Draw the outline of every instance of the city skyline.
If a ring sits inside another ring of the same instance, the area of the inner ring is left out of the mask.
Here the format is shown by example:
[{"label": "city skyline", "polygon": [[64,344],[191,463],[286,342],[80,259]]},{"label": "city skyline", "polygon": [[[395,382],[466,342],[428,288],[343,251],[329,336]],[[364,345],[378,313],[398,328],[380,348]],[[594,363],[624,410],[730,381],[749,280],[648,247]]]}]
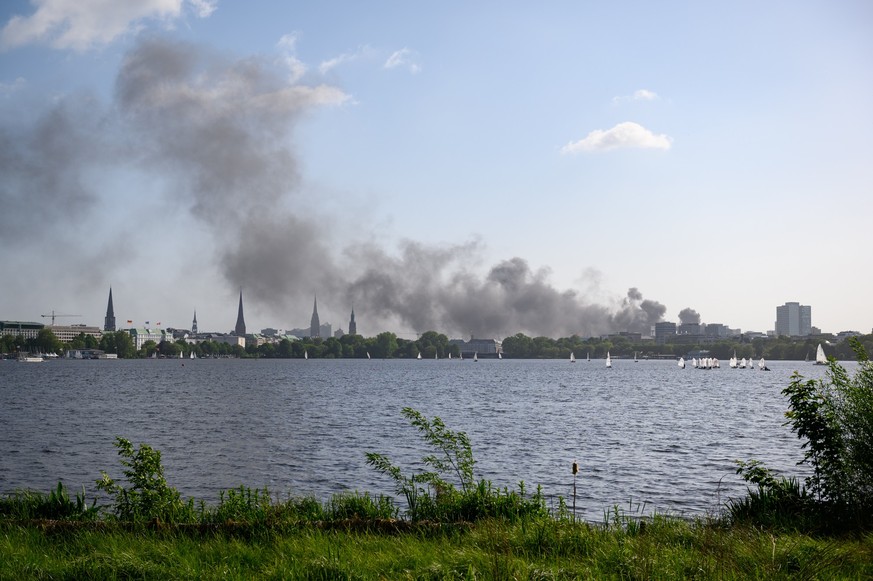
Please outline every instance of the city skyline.
[{"label": "city skyline", "polygon": [[457,337],[522,332],[555,336],[641,328],[691,309],[705,321],[758,332],[774,328],[774,306],[790,300],[815,307],[813,325],[829,332],[873,329],[868,299],[873,279],[852,250],[869,247],[868,216],[873,215],[873,112],[866,102],[873,86],[872,5],[857,0],[837,4],[673,2],[624,6],[557,3],[544,8],[511,1],[498,6],[304,5],[259,0],[252,6],[213,0],[123,3],[110,12],[93,0],[38,2],[14,0],[0,6],[0,134],[6,154],[0,161],[0,268],[8,274],[0,298],[0,317],[41,322],[47,312],[75,313],[91,325],[104,320],[106,288],[115,290],[116,321],[158,321],[185,329],[195,306],[206,329],[234,329],[235,312],[226,308],[244,287],[249,329],[306,322],[317,291],[321,318],[343,327],[354,304],[362,335],[441,329]]}]

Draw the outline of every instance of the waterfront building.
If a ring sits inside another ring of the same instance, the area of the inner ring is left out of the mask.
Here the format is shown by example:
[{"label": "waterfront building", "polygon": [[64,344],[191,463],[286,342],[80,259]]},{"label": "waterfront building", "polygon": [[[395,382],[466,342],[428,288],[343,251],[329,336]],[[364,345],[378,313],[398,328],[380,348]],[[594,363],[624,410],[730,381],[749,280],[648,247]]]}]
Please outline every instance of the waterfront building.
[{"label": "waterfront building", "polygon": [[242,290],[240,289],[239,299],[238,314],[237,320],[234,331],[234,334],[241,337],[244,337],[246,333],[246,328],[244,320],[243,311],[243,305]]},{"label": "waterfront building", "polygon": [[352,307],[351,314],[349,325],[349,334],[352,335],[356,335],[357,333],[356,323],[354,310]]},{"label": "waterfront building", "polygon": [[116,322],[114,312],[112,292],[111,286],[109,290],[109,296],[103,331],[108,332],[112,332],[116,331]]},{"label": "waterfront building", "polygon": [[471,357],[475,354],[481,357],[496,357],[502,353],[502,342],[494,339],[477,339],[473,337],[468,341],[460,339],[453,339],[448,341],[449,345],[457,345],[461,354],[465,357]]},{"label": "waterfront building", "polygon": [[164,341],[173,342],[173,335],[169,330],[145,328],[143,327],[138,328],[134,327],[127,330],[131,337],[136,350],[141,349],[144,343],[148,341],[154,341],[157,345]]},{"label": "waterfront building", "polygon": [[786,302],[784,305],[776,307],[776,317],[775,330],[777,336],[807,336],[811,334],[812,327],[811,320],[811,306],[807,306],[801,305],[797,302]]},{"label": "waterfront building", "polygon": [[655,324],[655,339],[657,343],[662,344],[666,343],[670,337],[675,336],[677,331],[677,327],[675,323],[671,322],[660,322]]},{"label": "waterfront building", "polygon": [[320,331],[320,327],[319,318],[317,310],[317,295],[314,299],[313,313],[311,318],[310,331],[310,338],[317,338],[321,336]]},{"label": "waterfront building", "polygon": [[97,326],[77,325],[54,325],[48,327],[59,341],[64,342],[70,342],[81,334],[92,336],[99,341],[102,337],[102,332]]},{"label": "waterfront building", "polygon": [[37,337],[40,330],[42,330],[45,326],[44,324],[35,322],[9,321],[0,321],[0,335],[4,335],[21,336],[25,339],[32,339]]}]

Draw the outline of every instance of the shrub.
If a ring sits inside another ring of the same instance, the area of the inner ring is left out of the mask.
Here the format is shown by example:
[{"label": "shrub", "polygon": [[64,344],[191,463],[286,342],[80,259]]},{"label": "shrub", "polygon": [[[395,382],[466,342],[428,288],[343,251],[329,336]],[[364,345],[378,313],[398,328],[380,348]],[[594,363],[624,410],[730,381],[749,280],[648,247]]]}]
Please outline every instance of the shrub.
[{"label": "shrub", "polygon": [[141,444],[136,450],[129,440],[116,436],[115,446],[121,459],[121,464],[127,468],[123,472],[129,484],[127,488],[113,480],[105,471],[101,471],[101,478],[96,481],[97,488],[107,493],[114,500],[114,514],[119,520],[132,521],[158,519],[168,522],[180,522],[193,519],[195,513],[193,501],[183,502],[178,491],[168,485],[164,477],[160,451],[156,450],[145,444]]},{"label": "shrub", "polygon": [[89,506],[85,497],[84,487],[76,496],[73,501],[62,482],[58,482],[58,486],[47,495],[39,492],[24,490],[15,492],[0,500],[0,516],[21,520],[40,519],[63,520],[95,520],[100,512],[96,504],[96,500]]}]

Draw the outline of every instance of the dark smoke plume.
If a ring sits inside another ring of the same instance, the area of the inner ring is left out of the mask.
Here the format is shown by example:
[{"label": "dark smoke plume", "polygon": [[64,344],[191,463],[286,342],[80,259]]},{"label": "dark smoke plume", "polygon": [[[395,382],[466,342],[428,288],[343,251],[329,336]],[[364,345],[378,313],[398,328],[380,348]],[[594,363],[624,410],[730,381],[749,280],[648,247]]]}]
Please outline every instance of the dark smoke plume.
[{"label": "dark smoke plume", "polygon": [[296,122],[315,107],[340,104],[348,97],[334,86],[292,83],[287,72],[263,59],[230,60],[200,47],[155,38],[142,41],[126,55],[116,80],[115,101],[104,118],[93,114],[77,117],[60,111],[49,115],[27,135],[1,134],[0,168],[4,171],[1,199],[14,213],[0,212],[0,237],[21,227],[14,220],[25,203],[16,196],[29,184],[36,184],[57,217],[88,207],[94,197],[82,184],[83,171],[103,169],[133,172],[152,187],[165,187],[167,200],[184,206],[207,230],[211,239],[196,251],[200,254],[211,252],[229,289],[246,288],[246,301],[269,315],[279,325],[294,324],[302,305],[306,314],[316,291],[320,306],[335,305],[335,311],[348,312],[352,306],[368,331],[405,329],[442,331],[453,336],[499,337],[518,332],[550,336],[590,336],[616,331],[647,332],[665,313],[664,305],[644,298],[635,287],[614,308],[592,303],[574,291],[559,291],[550,284],[548,269],[533,270],[525,260],[515,257],[492,266],[484,277],[468,268],[481,259],[483,250],[478,241],[441,248],[405,241],[393,252],[370,243],[359,243],[337,252],[324,232],[303,188],[291,139]]},{"label": "dark smoke plume", "polygon": [[679,315],[679,319],[681,324],[699,324],[701,318],[698,312],[693,309],[689,308],[685,308],[680,311]]}]

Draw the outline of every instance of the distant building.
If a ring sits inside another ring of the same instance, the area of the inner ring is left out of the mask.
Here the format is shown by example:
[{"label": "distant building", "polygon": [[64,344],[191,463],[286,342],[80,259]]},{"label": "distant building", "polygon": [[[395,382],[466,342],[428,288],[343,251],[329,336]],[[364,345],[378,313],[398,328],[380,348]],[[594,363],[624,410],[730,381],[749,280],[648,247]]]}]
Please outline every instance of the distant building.
[{"label": "distant building", "polygon": [[861,336],[861,333],[856,331],[842,331],[836,334],[836,341],[839,342],[848,339],[848,338]]},{"label": "distant building", "polygon": [[139,350],[146,341],[154,341],[157,345],[163,341],[173,342],[173,338],[172,333],[167,330],[161,329],[139,328],[131,328],[126,331],[131,335],[135,349]]},{"label": "distant building", "polygon": [[338,328],[333,334],[334,339],[335,338],[340,338],[346,334],[342,328]]},{"label": "distant building", "polygon": [[455,339],[449,340],[449,345],[457,345],[460,353],[464,356],[472,357],[475,354],[481,357],[495,357],[502,352],[502,342],[494,339],[477,339],[472,337],[468,342],[461,339]]},{"label": "distant building", "polygon": [[671,337],[676,335],[677,327],[675,323],[671,322],[660,322],[655,324],[655,339],[657,343],[662,344],[666,343]]},{"label": "distant building", "polygon": [[70,342],[81,334],[90,335],[99,341],[102,337],[102,332],[98,327],[83,325],[72,325],[68,326],[60,325],[56,325],[48,327],[59,341],[64,342]]},{"label": "distant building", "polygon": [[683,323],[678,326],[676,331],[677,335],[703,335],[705,330],[705,326],[698,323]]},{"label": "distant building", "polygon": [[812,325],[811,322],[811,306],[805,306],[795,302],[786,302],[785,304],[776,308],[776,319],[775,330],[777,336],[807,336],[811,334]]},{"label": "distant building", "polygon": [[317,295],[314,299],[313,313],[311,318],[310,331],[310,338],[316,338],[321,337],[320,328],[319,318],[317,310]]},{"label": "distant building", "polygon": [[25,339],[37,338],[39,331],[46,327],[41,323],[32,322],[10,321],[0,321],[0,335],[4,335],[21,336]]},{"label": "distant building", "polygon": [[725,325],[716,323],[712,323],[705,325],[704,335],[710,337],[720,337],[725,338],[731,336],[731,329]]},{"label": "distant building", "polygon": [[116,322],[114,312],[112,292],[112,288],[110,286],[109,293],[108,302],[106,315],[103,330],[106,332],[112,332],[116,331]]},{"label": "distant building", "polygon": [[244,337],[246,333],[246,329],[243,312],[243,307],[242,290],[240,290],[238,312],[238,316],[234,331],[234,334],[240,337]]},{"label": "distant building", "polygon": [[357,330],[354,310],[352,307],[351,314],[349,325],[349,334],[351,335],[355,335],[357,334]]}]

